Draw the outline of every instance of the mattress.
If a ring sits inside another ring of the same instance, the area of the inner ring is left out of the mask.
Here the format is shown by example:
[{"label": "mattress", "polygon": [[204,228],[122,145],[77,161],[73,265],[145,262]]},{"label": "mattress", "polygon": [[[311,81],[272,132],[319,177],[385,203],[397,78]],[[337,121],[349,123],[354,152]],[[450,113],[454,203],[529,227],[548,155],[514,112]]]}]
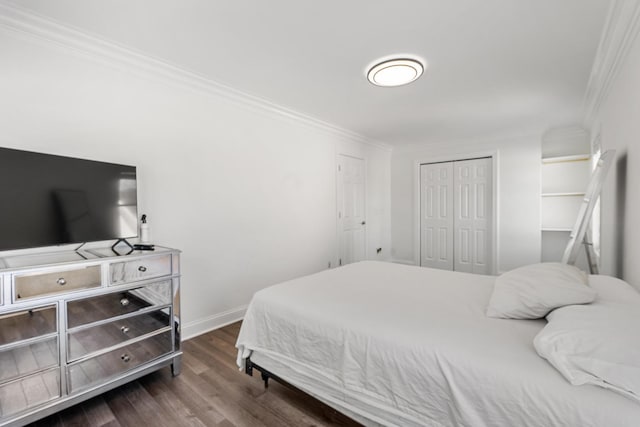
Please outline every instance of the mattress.
[{"label": "mattress", "polygon": [[620,395],[592,385],[572,386],[549,364],[537,355],[533,345],[533,338],[545,324],[545,320],[512,320],[487,318],[485,312],[493,287],[494,277],[371,261],[364,261],[286,282],[257,292],[249,305],[238,339],[238,364],[242,367],[247,357],[286,381],[367,425],[412,426],[640,426],[640,405]]}]

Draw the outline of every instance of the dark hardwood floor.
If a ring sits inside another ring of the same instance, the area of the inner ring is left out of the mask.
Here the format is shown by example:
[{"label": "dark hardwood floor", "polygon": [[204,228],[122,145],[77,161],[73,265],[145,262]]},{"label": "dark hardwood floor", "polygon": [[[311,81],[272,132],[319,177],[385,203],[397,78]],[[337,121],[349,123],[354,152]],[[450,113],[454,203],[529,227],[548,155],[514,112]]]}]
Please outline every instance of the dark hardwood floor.
[{"label": "dark hardwood floor", "polygon": [[147,376],[34,423],[32,426],[53,426],[60,427],[75,426],[134,427],[213,426],[226,427],[237,426],[358,426],[359,424],[302,392],[271,380],[266,390],[258,372],[252,378],[239,371],[235,363],[236,355],[235,342],[240,326],[239,322],[183,342],[184,353],[182,373],[176,377],[172,377],[169,366]]}]

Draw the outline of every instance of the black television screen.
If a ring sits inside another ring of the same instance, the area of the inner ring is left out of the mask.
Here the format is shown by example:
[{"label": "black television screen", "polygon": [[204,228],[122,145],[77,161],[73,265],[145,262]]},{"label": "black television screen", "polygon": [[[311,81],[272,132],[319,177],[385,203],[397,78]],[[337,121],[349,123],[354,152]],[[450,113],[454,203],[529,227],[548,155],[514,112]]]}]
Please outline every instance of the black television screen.
[{"label": "black television screen", "polygon": [[133,237],[137,237],[137,188],[135,167],[4,148],[0,148],[0,197],[3,202],[0,211],[0,250],[17,249]]}]

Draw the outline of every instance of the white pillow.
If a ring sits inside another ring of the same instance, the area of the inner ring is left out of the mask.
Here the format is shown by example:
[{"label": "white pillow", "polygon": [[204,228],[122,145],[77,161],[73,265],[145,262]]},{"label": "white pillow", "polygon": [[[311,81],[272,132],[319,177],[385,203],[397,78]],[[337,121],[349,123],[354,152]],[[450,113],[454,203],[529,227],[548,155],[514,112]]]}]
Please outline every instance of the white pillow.
[{"label": "white pillow", "polygon": [[494,288],[487,311],[488,317],[523,319],[535,319],[544,317],[553,309],[568,305],[590,303],[596,298],[596,292],[587,285],[587,275],[575,266],[559,263],[543,263],[525,266],[515,269],[503,274],[496,279]]},{"label": "white pillow", "polygon": [[590,305],[577,305],[564,307],[553,311],[547,318],[549,322],[534,339],[534,345],[539,355],[548,360],[572,385],[592,384],[613,390],[640,402],[640,341],[639,337],[640,325],[640,304],[636,298],[634,303],[608,302],[596,302]]},{"label": "white pillow", "polygon": [[625,304],[633,303],[640,304],[640,293],[625,281],[611,276],[601,275],[589,275],[589,286],[596,291],[597,295],[596,301],[599,302],[613,303],[617,302]]}]

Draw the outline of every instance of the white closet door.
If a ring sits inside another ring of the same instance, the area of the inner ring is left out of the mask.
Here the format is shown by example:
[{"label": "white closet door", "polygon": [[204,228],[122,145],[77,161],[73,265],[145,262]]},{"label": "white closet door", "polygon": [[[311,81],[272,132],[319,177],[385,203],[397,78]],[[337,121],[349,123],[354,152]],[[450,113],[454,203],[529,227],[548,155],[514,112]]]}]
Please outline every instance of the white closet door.
[{"label": "white closet door", "polygon": [[453,231],[454,224],[453,205],[453,162],[425,164],[420,167],[421,191],[421,266],[452,270],[454,266]]},{"label": "white closet door", "polygon": [[492,224],[492,158],[486,158],[454,162],[454,255],[455,261],[453,270],[473,273],[486,274],[492,274],[491,228]]}]

